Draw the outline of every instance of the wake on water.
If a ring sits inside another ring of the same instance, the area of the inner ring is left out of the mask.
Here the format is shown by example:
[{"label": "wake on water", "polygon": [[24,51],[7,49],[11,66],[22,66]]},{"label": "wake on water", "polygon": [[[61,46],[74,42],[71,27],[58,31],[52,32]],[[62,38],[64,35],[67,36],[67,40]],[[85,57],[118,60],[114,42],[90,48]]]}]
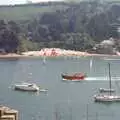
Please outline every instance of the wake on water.
[{"label": "wake on water", "polygon": [[[74,81],[62,79],[63,81],[70,82],[68,81],[73,82],[82,82],[83,81],[83,83],[85,79],[85,81],[108,81],[110,79],[107,77],[86,77],[84,80],[82,80],[78,81],[80,80],[72,80]],[[111,80],[114,81],[120,81],[120,77],[111,77]]]},{"label": "wake on water", "polygon": [[[110,79],[107,77],[86,77],[85,80],[90,81],[105,81]],[[120,77],[111,77],[111,80],[114,81],[120,81]]]}]

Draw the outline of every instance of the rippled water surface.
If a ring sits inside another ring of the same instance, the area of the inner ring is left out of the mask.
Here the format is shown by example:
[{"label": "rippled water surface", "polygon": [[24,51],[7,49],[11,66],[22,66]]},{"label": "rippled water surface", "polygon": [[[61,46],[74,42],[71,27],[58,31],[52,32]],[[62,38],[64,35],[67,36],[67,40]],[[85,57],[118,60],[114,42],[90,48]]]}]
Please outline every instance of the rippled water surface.
[{"label": "rippled water surface", "polygon": [[[101,103],[95,103],[93,97],[94,95],[98,93],[98,89],[101,87],[109,88],[108,75],[108,62],[110,62],[111,68],[112,83],[112,87],[116,89],[117,93],[115,94],[120,94],[120,90],[119,86],[120,82],[120,62],[119,58],[111,58],[107,59],[103,57],[76,57],[60,57],[58,58],[46,58],[46,62],[45,60],[44,63],[42,58],[32,58],[28,59],[10,60],[0,60],[0,74],[1,78],[0,83],[0,103],[11,107],[15,109],[19,110],[19,116],[21,120],[57,120],[55,119],[64,120],[103,120],[119,120],[120,103],[105,104]],[[10,86],[21,81],[30,82],[34,82],[38,84],[42,87],[48,89],[48,93],[31,93],[14,91]],[[64,82],[61,77],[61,73],[67,73],[71,74],[76,72],[83,72],[87,74],[85,81],[79,82]]]}]

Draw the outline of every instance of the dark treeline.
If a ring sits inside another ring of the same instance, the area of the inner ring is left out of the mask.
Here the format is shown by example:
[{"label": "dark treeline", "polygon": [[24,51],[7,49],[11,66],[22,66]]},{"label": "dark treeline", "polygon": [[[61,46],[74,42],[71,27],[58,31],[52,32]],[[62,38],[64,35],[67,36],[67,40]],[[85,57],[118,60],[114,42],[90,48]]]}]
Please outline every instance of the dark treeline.
[{"label": "dark treeline", "polygon": [[[72,3],[70,3],[60,2],[59,5],[67,6],[63,9],[58,9],[52,12],[41,12],[34,17],[30,19],[24,20],[14,21],[16,20],[0,20],[0,49],[5,51],[6,52],[18,52],[30,50],[38,50],[44,47],[57,47],[65,49],[77,50],[86,51],[84,50],[89,50],[93,48],[95,44],[99,43],[105,39],[109,39],[111,37],[118,39],[119,37],[117,30],[120,24],[120,6],[119,4],[107,3],[102,3],[97,1],[94,1],[90,2],[81,2],[76,4]],[[55,5],[55,7],[58,7],[55,3],[48,3],[48,5]],[[119,41],[116,47],[116,48],[120,48],[119,45]],[[25,5],[28,6],[30,5]]]}]

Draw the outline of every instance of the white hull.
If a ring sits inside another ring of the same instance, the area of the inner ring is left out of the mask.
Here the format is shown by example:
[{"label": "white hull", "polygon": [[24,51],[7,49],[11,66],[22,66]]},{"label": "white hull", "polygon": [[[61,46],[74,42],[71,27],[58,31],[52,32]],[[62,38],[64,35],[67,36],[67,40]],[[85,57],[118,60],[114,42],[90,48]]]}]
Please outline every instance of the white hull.
[{"label": "white hull", "polygon": [[25,83],[21,84],[18,84],[14,86],[15,91],[16,90],[23,91],[29,91],[34,92],[39,91],[39,87],[35,84],[32,84]]},{"label": "white hull", "polygon": [[79,80],[75,79],[77,80],[71,80],[62,78],[64,79],[61,80],[66,81],[76,82],[80,82],[84,80]]},{"label": "white hull", "polygon": [[120,96],[114,95],[95,95],[94,98],[95,102],[120,102]]}]

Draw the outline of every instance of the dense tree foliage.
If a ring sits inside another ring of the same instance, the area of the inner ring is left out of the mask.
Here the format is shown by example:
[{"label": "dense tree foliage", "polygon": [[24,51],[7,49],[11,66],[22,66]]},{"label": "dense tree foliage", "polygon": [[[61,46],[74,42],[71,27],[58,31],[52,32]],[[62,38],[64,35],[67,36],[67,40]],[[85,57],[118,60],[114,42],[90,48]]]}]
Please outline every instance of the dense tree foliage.
[{"label": "dense tree foliage", "polygon": [[16,52],[17,50],[18,44],[19,46],[18,32],[18,28],[16,23],[12,21],[6,22],[3,20],[1,20],[0,23],[0,48],[5,50],[7,52]]},{"label": "dense tree foliage", "polygon": [[[79,50],[83,51],[92,49],[96,43],[100,43],[101,41],[105,39],[109,39],[110,37],[119,38],[119,33],[118,35],[117,28],[119,27],[120,23],[120,6],[119,4],[107,3],[102,3],[97,1],[94,1],[90,2],[71,3],[59,2],[61,3],[50,2],[46,4],[33,4],[33,6],[39,7],[43,6],[50,8],[53,6],[55,7],[54,12],[52,8],[52,12],[46,11],[41,12],[34,16],[25,20],[0,20],[0,49],[4,49],[7,52],[18,52],[32,50],[38,50],[44,47],[56,47],[68,49]],[[32,4],[28,4],[30,5],[26,5],[26,6],[28,10],[28,6],[32,6]],[[118,41],[116,45],[119,45]],[[120,47],[116,46],[116,49]],[[60,4],[61,8],[59,8]],[[18,6],[19,8],[22,6]],[[13,6],[16,7],[17,9],[17,6]],[[57,7],[58,4],[58,8]]]}]

